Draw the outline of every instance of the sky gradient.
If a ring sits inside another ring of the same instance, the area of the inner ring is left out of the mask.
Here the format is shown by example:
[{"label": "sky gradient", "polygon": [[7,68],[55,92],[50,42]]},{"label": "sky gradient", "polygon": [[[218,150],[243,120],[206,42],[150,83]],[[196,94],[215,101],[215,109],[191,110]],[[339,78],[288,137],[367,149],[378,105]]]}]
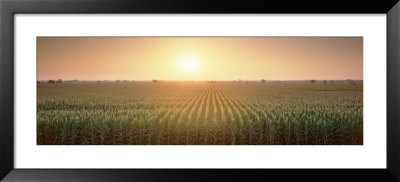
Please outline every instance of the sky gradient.
[{"label": "sky gradient", "polygon": [[[231,37],[101,37],[37,37],[37,80],[57,79],[70,80],[74,79],[83,80],[216,80],[258,80],[262,79],[271,80],[341,80],[346,79],[363,80],[363,37]],[[196,64],[194,71],[187,72],[182,69],[182,61],[195,58]]]}]

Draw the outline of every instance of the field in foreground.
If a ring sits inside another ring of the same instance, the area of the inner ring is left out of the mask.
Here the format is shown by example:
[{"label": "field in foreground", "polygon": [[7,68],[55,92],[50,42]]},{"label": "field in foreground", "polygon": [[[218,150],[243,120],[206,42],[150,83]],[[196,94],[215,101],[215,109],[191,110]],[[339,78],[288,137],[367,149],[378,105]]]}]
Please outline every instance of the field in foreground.
[{"label": "field in foreground", "polygon": [[38,84],[37,95],[37,144],[44,145],[60,144],[64,145],[93,144],[107,145],[111,144],[150,145],[363,145],[363,85],[337,84],[263,84],[259,83],[243,84],[235,83],[215,84],[180,82],[182,83],[157,83],[135,82],[133,83],[96,83]]}]

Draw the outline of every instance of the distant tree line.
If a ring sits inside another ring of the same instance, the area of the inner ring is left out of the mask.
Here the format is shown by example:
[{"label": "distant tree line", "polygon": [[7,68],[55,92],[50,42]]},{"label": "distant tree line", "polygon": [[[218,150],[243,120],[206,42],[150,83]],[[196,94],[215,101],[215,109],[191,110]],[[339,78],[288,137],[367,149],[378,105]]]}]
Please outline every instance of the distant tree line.
[{"label": "distant tree line", "polygon": [[[355,85],[360,84],[364,83],[363,82],[362,80],[354,80],[349,79],[345,80],[326,80],[320,81],[324,84],[333,84],[334,82],[341,83],[346,83]],[[312,84],[318,83],[318,81],[316,80],[310,80],[309,82]]]},{"label": "distant tree line", "polygon": [[37,81],[38,84],[41,83],[56,84],[62,84],[64,81],[62,79],[58,79],[56,80],[48,80],[47,82],[43,81]]},{"label": "distant tree line", "polygon": [[59,79],[55,80],[49,79],[51,80],[43,81],[37,81],[37,84],[46,84],[44,83],[51,84],[58,84],[69,83],[80,82],[80,81],[76,79],[72,80],[65,80]]},{"label": "distant tree line", "polygon": [[[43,81],[37,81],[37,84],[46,84],[44,83],[51,84],[55,84],[72,83],[76,83],[80,82],[80,81],[76,79],[72,80],[65,80],[59,79],[55,80],[49,79],[51,80]],[[118,82],[116,83],[122,82],[126,83],[131,82],[136,82],[133,80],[117,80],[113,81],[107,80],[98,80],[96,81],[92,81],[95,82],[99,83],[104,82]],[[154,80],[152,81],[154,82],[158,82],[160,81]]]}]

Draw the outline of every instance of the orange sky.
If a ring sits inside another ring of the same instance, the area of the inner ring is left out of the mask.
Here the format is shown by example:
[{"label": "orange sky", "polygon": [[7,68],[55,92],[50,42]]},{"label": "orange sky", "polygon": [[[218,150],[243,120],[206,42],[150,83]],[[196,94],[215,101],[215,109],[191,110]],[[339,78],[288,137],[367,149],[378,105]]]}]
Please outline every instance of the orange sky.
[{"label": "orange sky", "polygon": [[[55,37],[37,37],[37,80],[59,79],[68,80],[72,79],[85,80],[148,80],[156,79],[161,80],[258,80],[262,79],[271,80],[300,80],[363,79],[363,37],[333,38],[305,37],[101,37],[88,37],[84,38],[74,37],[59,38]],[[197,60],[196,70],[192,72],[185,72],[181,67],[181,61],[189,58]]]}]

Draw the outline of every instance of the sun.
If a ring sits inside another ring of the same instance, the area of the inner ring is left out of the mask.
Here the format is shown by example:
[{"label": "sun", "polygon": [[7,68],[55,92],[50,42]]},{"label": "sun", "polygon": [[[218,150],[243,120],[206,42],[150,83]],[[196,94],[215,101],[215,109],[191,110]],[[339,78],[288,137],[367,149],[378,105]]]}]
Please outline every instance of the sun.
[{"label": "sun", "polygon": [[199,62],[197,58],[198,57],[185,57],[181,59],[179,64],[181,71],[182,71],[186,73],[193,73],[197,71],[199,67]]}]

